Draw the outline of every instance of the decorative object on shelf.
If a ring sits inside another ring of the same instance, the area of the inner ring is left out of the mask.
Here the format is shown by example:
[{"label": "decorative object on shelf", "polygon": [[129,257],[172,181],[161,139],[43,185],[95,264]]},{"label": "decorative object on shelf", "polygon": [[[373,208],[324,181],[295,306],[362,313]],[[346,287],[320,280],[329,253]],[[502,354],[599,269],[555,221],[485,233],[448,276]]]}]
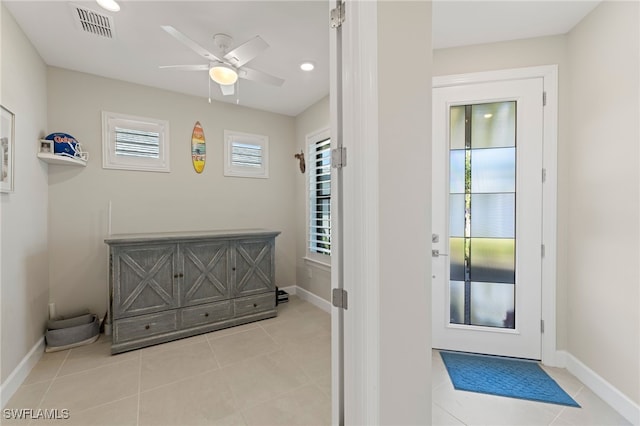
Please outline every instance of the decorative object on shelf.
[{"label": "decorative object on shelf", "polygon": [[39,152],[42,153],[53,153],[53,141],[49,140],[40,140],[40,147]]},{"label": "decorative object on shelf", "polygon": [[87,161],[87,155],[82,150],[80,143],[72,136],[66,133],[51,133],[44,139],[47,140],[53,141],[53,153],[57,155],[65,156],[73,158],[79,158]]},{"label": "decorative object on shelf", "polygon": [[299,160],[299,166],[301,173],[305,173],[306,167],[304,156],[304,153],[301,149],[301,151],[299,154],[295,154],[294,157]]},{"label": "decorative object on shelf", "polygon": [[43,161],[52,164],[65,165],[86,166],[88,159],[88,153],[83,151],[80,144],[73,136],[65,133],[51,133],[46,138],[39,141],[39,151],[37,156]]},{"label": "decorative object on shelf", "polygon": [[3,106],[0,106],[1,111],[0,116],[0,192],[9,193],[14,191],[14,154],[15,144],[14,137],[15,115]]},{"label": "decorative object on shelf", "polygon": [[191,143],[192,162],[196,173],[201,174],[205,166],[206,156],[206,144],[204,132],[202,127],[199,121],[197,121],[193,129]]}]

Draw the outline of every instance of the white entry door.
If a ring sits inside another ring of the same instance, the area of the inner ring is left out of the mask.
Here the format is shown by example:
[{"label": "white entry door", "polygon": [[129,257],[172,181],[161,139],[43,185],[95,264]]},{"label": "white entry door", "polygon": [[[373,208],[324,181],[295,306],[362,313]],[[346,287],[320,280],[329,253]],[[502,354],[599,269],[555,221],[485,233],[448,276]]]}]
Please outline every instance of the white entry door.
[{"label": "white entry door", "polygon": [[541,292],[543,113],[543,78],[527,79],[433,88],[433,213],[432,260],[433,330],[432,339],[434,348],[535,359],[541,359]]}]

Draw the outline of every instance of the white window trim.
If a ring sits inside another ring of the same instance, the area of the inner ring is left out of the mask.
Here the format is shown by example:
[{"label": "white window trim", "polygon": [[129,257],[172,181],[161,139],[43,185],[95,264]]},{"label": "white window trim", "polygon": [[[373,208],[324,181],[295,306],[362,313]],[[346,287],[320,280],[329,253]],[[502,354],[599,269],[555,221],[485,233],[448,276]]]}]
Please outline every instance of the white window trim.
[{"label": "white window trim", "polygon": [[308,171],[306,181],[306,198],[305,235],[306,253],[305,260],[313,262],[321,265],[330,266],[331,260],[331,255],[329,254],[319,253],[311,251],[310,246],[310,207],[310,184],[312,168],[311,170],[312,163],[311,158],[317,142],[332,138],[331,135],[330,127],[327,126],[306,135],[306,157],[308,161]]},{"label": "white window trim", "polygon": [[[224,130],[224,175],[232,177],[261,178],[265,179],[269,177],[269,140],[268,136],[240,132],[229,130]],[[262,167],[258,168],[236,165],[232,164],[232,146],[233,142],[238,142],[262,146]]]},{"label": "white window trim", "polygon": [[[158,172],[170,172],[170,134],[168,121],[151,118],[135,116],[117,113],[102,111],[102,134],[103,168],[108,169],[130,170]],[[127,157],[116,156],[115,151],[115,126],[138,130],[153,131],[159,133],[159,159]]]}]

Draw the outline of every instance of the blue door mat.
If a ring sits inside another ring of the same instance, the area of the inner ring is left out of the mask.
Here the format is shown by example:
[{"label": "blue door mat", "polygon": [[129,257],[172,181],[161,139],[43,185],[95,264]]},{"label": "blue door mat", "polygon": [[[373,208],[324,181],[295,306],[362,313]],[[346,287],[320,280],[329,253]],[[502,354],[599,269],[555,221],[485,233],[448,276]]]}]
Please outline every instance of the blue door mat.
[{"label": "blue door mat", "polygon": [[576,407],[580,407],[535,361],[521,360],[517,359],[493,356],[439,351],[455,389],[521,399]]}]

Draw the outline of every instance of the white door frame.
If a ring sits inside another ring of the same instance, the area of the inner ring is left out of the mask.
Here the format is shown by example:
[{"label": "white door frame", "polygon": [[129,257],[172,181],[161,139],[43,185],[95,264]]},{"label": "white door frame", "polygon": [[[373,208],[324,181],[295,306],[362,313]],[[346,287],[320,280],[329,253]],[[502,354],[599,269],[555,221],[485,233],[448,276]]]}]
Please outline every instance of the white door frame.
[{"label": "white door frame", "polygon": [[546,101],[543,111],[543,167],[545,171],[545,178],[543,186],[543,208],[542,239],[545,249],[542,261],[542,319],[544,323],[544,331],[542,335],[542,363],[551,366],[558,366],[558,360],[556,356],[556,285],[557,251],[557,156],[558,68],[556,64],[545,66],[533,67],[433,77],[433,88],[531,78],[542,78]]},{"label": "white door frame", "polygon": [[[346,424],[376,425],[380,423],[380,387],[379,302],[378,154],[377,2],[345,1],[347,18],[341,27],[342,49],[341,83],[337,81],[336,46],[336,31],[331,29],[330,42],[331,56],[330,91],[330,106],[332,149],[336,146],[341,135],[348,150],[348,166],[343,169],[342,206],[337,205],[332,196],[332,207],[345,212],[342,223],[336,223],[332,215],[332,288],[343,278],[342,286],[348,293],[348,309],[343,311],[343,337],[344,386],[340,388],[339,364],[341,355],[337,347],[337,334],[339,330],[339,308],[332,307],[332,421],[333,425]],[[339,238],[343,245],[335,253],[333,241]],[[342,135],[337,128],[339,113],[342,118]],[[336,171],[332,168],[332,195],[334,190]],[[330,0],[331,8],[335,7],[335,0]]]}]

